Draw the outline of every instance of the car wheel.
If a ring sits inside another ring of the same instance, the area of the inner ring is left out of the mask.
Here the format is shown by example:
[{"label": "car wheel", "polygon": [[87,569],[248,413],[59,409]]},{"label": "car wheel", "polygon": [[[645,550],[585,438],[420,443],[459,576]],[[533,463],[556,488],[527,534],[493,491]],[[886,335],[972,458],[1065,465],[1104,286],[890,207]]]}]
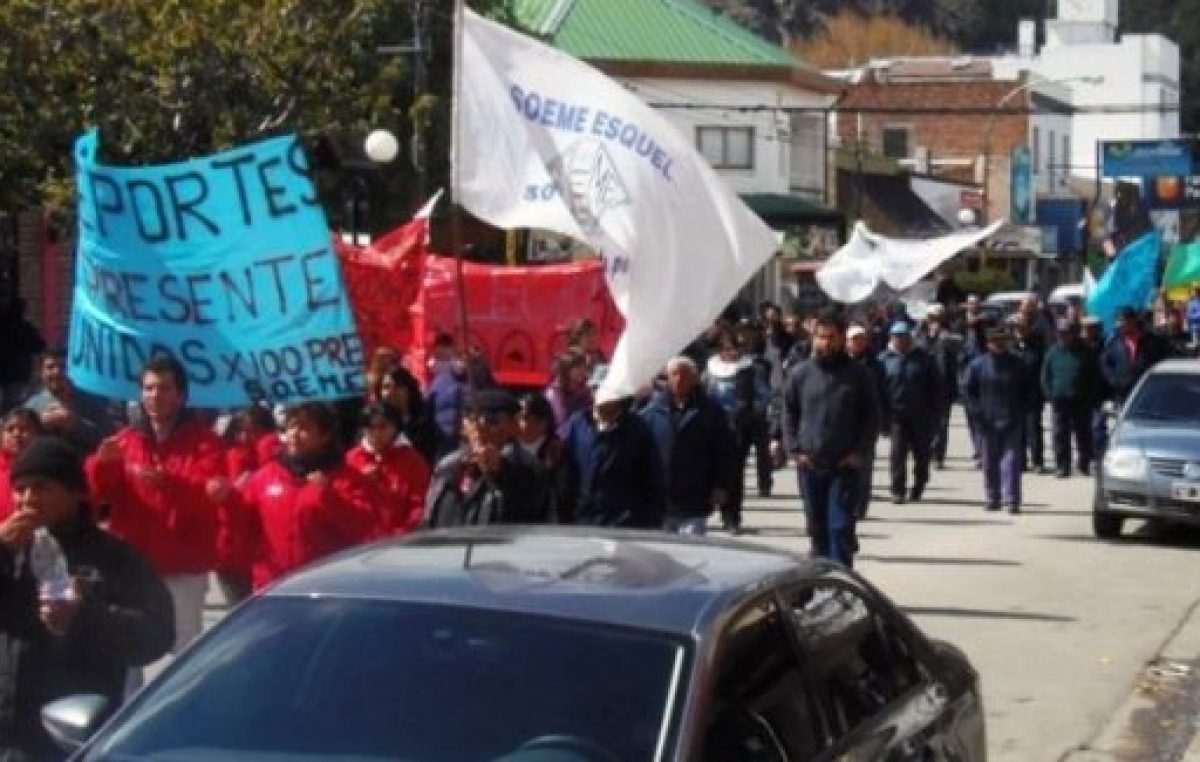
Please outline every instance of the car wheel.
[{"label": "car wheel", "polygon": [[1102,495],[1102,491],[1097,483],[1095,493],[1092,517],[1094,534],[1097,538],[1109,540],[1119,538],[1124,520],[1122,516],[1106,512],[1105,509],[1106,505]]}]

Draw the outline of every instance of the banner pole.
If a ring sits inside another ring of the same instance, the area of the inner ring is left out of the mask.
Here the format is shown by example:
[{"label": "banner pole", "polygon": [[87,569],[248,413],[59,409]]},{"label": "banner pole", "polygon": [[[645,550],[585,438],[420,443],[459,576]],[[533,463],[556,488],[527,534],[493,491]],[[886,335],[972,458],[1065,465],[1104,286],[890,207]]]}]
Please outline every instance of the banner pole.
[{"label": "banner pole", "polygon": [[465,283],[461,221],[459,162],[460,155],[461,115],[460,111],[462,72],[462,52],[464,11],[463,0],[455,0],[453,20],[453,47],[451,112],[452,116],[451,165],[451,193],[452,197],[450,227],[451,246],[454,252],[458,319],[461,345],[467,367],[468,392],[474,397],[475,387],[469,326]]}]

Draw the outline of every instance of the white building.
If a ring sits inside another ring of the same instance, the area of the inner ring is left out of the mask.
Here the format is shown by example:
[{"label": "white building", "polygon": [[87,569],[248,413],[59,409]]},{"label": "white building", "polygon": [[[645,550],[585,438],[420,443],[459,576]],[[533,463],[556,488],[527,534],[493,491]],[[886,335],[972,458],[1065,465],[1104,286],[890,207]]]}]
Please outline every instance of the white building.
[{"label": "white building", "polygon": [[1058,17],[1046,22],[1045,43],[1031,62],[1032,72],[1051,80],[1073,79],[1084,76],[1103,77],[1101,85],[1075,81],[1071,84],[1074,108],[1070,152],[1071,175],[1092,180],[1098,175],[1097,159],[1098,141],[1167,139],[1179,137],[1180,61],[1178,45],[1160,34],[1119,34],[1118,25],[1119,0],[1058,0]]}]

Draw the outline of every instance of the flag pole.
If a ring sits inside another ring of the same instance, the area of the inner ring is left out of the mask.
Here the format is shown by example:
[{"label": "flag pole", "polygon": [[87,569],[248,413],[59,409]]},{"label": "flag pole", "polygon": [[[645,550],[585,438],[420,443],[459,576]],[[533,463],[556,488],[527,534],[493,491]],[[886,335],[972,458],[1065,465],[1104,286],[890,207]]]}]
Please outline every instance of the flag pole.
[{"label": "flag pole", "polygon": [[467,377],[469,392],[474,393],[474,378],[466,296],[461,225],[460,184],[459,170],[460,158],[461,113],[460,109],[463,55],[462,51],[464,24],[464,0],[455,0],[453,20],[453,48],[451,105],[452,127],[451,152],[451,211],[450,228],[451,246],[454,252],[458,319],[461,341],[468,372]]}]

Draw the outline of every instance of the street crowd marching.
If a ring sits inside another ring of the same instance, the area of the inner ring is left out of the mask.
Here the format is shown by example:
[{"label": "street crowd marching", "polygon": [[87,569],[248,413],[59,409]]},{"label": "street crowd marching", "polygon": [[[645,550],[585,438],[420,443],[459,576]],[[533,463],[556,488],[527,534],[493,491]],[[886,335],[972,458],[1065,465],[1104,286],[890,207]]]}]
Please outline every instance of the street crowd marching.
[{"label": "street crowd marching", "polygon": [[40,389],[4,413],[0,466],[0,746],[15,760],[50,755],[36,711],[50,697],[85,691],[106,694],[118,706],[132,673],[198,637],[209,576],[215,572],[229,601],[236,601],[300,566],[348,547],[422,528],[497,523],[561,523],[703,534],[714,512],[729,532],[739,533],[750,453],[759,495],[770,495],[774,472],[790,459],[796,464],[813,553],[850,565],[858,548],[856,524],[868,515],[877,437],[889,439],[888,488],[893,504],[921,500],[933,470],[944,469],[951,405],[963,403],[988,510],[1021,511],[1021,472],[1047,468],[1041,417],[1048,401],[1053,412],[1053,464],[1059,476],[1087,475],[1104,447],[1104,401],[1121,402],[1152,363],[1190,347],[1190,337],[1149,333],[1133,310],[1121,313],[1115,334],[1103,343],[1097,325],[1071,310],[1056,315],[1032,298],[1004,323],[989,322],[978,299],[946,287],[920,323],[907,316],[902,303],[873,307],[851,320],[837,310],[800,318],[765,302],[753,319],[719,320],[667,365],[657,381],[632,398],[615,397],[601,385],[605,367],[594,324],[580,319],[545,391],[515,396],[497,386],[476,353],[460,354],[448,335],[435,342],[424,389],[395,348],[377,349],[367,370],[365,398],[333,404],[310,402],[283,409],[256,406],[228,413],[188,409],[188,375],[175,357],[157,355],[141,370],[139,403],[117,406],[74,388],[65,373],[65,351],[47,350],[35,339],[5,361],[28,367],[40,353]]}]

